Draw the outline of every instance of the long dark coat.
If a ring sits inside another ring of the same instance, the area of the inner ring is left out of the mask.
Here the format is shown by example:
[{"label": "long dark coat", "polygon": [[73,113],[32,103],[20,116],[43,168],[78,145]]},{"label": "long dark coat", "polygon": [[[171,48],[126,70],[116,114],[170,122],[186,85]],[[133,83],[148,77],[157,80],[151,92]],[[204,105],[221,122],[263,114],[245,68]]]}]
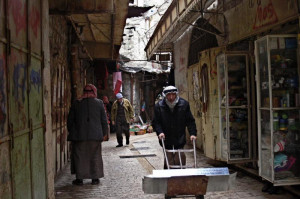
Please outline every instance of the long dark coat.
[{"label": "long dark coat", "polygon": [[174,108],[173,113],[169,108],[164,99],[155,104],[154,112],[154,116],[153,123],[154,129],[158,136],[161,132],[165,134],[165,145],[167,149],[176,148],[174,149],[182,148],[186,143],[186,135],[185,130],[187,126],[190,135],[195,135],[196,137],[197,132],[196,127],[195,120],[191,112],[189,103],[181,97],[178,102]]},{"label": "long dark coat", "polygon": [[107,118],[102,100],[94,98],[85,98],[81,100],[76,100],[74,104],[71,106],[70,111],[68,117],[67,127],[69,132],[68,137],[68,141],[103,141],[103,136],[106,135],[108,128]]},{"label": "long dark coat", "polygon": [[94,98],[84,98],[84,99],[75,101],[75,103],[71,107],[68,117],[68,121],[67,125],[69,133],[68,137],[68,141],[72,141],[71,160],[71,173],[76,175],[76,179],[96,179],[100,178],[104,176],[103,167],[102,152],[102,148],[101,143],[103,140],[103,136],[107,134],[108,128],[107,118],[102,100]]}]

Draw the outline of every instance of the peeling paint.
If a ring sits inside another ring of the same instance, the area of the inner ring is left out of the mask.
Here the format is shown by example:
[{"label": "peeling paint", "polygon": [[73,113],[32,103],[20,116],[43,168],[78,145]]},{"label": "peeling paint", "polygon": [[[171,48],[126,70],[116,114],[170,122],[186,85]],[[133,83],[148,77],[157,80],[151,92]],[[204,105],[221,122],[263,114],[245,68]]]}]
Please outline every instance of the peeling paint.
[{"label": "peeling paint", "polygon": [[0,56],[0,137],[3,137],[4,135],[4,127],[6,120],[6,104],[5,87],[5,77],[4,79],[5,71],[5,61],[4,56]]},{"label": "peeling paint", "polygon": [[34,7],[32,7],[29,15],[30,22],[28,23],[30,23],[30,27],[31,27],[35,36],[36,37],[37,37],[38,31],[40,27],[40,13],[38,8]]},{"label": "peeling paint", "polygon": [[16,101],[20,100],[20,96],[22,100],[23,103],[25,100],[26,82],[26,75],[27,77],[26,70],[26,65],[24,64],[16,64],[14,68],[13,77],[13,93]]},{"label": "peeling paint", "polygon": [[18,34],[21,30],[25,30],[27,25],[26,20],[26,15],[27,13],[24,4],[21,0],[9,0],[8,2],[8,6],[9,12],[11,12],[13,16],[13,18],[16,28],[16,35],[18,35]]},{"label": "peeling paint", "polygon": [[2,171],[4,172],[0,172],[0,184],[4,184],[8,183],[10,179],[9,174],[7,171]]},{"label": "peeling paint", "polygon": [[0,145],[0,197],[3,198],[11,198],[11,194],[10,196],[11,190],[10,184],[11,182],[11,177],[9,165],[9,158],[10,160],[9,153],[9,144],[7,143]]},{"label": "peeling paint", "polygon": [[36,88],[34,89],[37,89],[38,93],[40,93],[40,89],[42,82],[41,77],[41,73],[40,69],[39,71],[36,71],[32,69],[30,73],[30,77],[31,85],[32,85]]}]

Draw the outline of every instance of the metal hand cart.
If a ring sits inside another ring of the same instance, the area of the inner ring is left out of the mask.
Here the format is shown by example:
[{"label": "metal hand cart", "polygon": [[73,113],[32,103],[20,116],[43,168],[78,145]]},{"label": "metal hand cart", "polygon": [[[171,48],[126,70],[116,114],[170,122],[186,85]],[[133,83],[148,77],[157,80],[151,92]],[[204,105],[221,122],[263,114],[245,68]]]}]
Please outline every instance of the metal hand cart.
[{"label": "metal hand cart", "polygon": [[167,152],[178,152],[180,157],[182,152],[194,152],[194,164],[191,169],[189,165],[183,165],[180,159],[180,165],[170,165],[167,159],[166,160],[166,164],[168,169],[160,170],[153,170],[152,174],[144,176],[143,181],[143,189],[144,193],[149,194],[164,194],[166,198],[186,197],[190,197],[203,198],[206,192],[227,191],[231,189],[234,184],[236,176],[236,173],[230,174],[227,167],[211,168],[197,168],[196,156],[196,152],[195,141],[193,141],[193,149],[166,150],[165,147],[164,142],[162,142],[163,147],[163,151],[165,158]]},{"label": "metal hand cart", "polygon": [[[165,195],[165,199],[175,198],[180,197],[190,197],[194,196],[197,199],[204,199],[204,195],[206,194],[206,189],[207,187],[208,177],[203,175],[201,176],[184,176],[173,179],[172,182],[168,183],[168,191]],[[195,140],[192,141],[193,147],[192,149],[167,149],[165,148],[164,139],[161,140],[164,155],[167,167],[167,169],[179,169],[178,172],[181,172],[181,169],[192,168],[197,168],[196,147]],[[182,158],[182,153],[193,153],[194,162],[192,166],[187,164],[183,165]],[[167,156],[167,152],[170,153],[178,153],[179,165],[170,165]]]}]

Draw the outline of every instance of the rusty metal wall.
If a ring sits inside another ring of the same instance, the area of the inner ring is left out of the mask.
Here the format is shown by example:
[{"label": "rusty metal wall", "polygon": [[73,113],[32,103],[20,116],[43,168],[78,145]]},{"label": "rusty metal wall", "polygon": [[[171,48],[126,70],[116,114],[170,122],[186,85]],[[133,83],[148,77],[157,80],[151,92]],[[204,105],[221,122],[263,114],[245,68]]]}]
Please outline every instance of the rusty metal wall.
[{"label": "rusty metal wall", "polygon": [[68,36],[69,31],[66,19],[62,16],[50,16],[50,35],[49,33],[50,41],[50,54],[51,76],[51,97],[52,119],[52,139],[53,145],[52,145],[54,153],[53,154],[55,173],[55,175],[67,164],[69,149],[67,141],[67,129],[66,125],[67,121],[67,117],[71,101],[71,90],[70,71],[68,61],[68,41],[69,43]]},{"label": "rusty metal wall", "polygon": [[42,28],[43,24],[46,20],[45,13],[41,12],[44,8],[45,4],[45,0],[0,0],[0,180],[0,198],[47,198],[47,177],[45,153],[45,125],[43,82],[43,76],[45,64],[44,59],[44,54],[46,46],[42,36],[44,32]]}]

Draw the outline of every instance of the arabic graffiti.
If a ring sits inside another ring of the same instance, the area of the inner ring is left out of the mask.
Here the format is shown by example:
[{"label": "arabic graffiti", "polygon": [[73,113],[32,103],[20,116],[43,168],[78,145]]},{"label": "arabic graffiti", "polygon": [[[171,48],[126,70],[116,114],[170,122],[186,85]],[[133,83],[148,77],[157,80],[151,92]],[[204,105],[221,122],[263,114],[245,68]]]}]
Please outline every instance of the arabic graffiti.
[{"label": "arabic graffiti", "polygon": [[253,25],[253,29],[255,30],[271,24],[278,22],[278,19],[277,14],[271,0],[266,4],[264,4],[259,0],[258,3],[255,17],[255,21]]},{"label": "arabic graffiti", "polygon": [[40,93],[40,89],[42,81],[41,80],[41,74],[40,70],[38,71],[36,71],[32,69],[30,73],[30,78],[31,84],[35,87],[33,88],[37,89],[38,93]]},{"label": "arabic graffiti", "polygon": [[[19,32],[23,30],[25,31],[26,29],[27,24],[26,19],[27,12],[26,9],[26,3],[21,0],[11,0],[9,1],[8,2],[8,7],[9,11],[12,15],[13,19],[16,29],[15,28],[17,37],[19,33]],[[35,37],[37,37],[39,28],[40,28],[40,20],[41,20],[39,8],[34,5],[32,5],[30,9],[29,16],[28,16],[30,20],[29,19],[29,24],[32,30]]]},{"label": "arabic graffiti", "polygon": [[15,24],[16,29],[16,33],[17,37],[18,35],[21,30],[25,30],[26,28],[27,23],[26,22],[26,15],[27,13],[24,4],[26,4],[21,2],[23,1],[19,0],[12,0],[8,1],[8,8],[10,13],[11,11],[13,19]]}]

